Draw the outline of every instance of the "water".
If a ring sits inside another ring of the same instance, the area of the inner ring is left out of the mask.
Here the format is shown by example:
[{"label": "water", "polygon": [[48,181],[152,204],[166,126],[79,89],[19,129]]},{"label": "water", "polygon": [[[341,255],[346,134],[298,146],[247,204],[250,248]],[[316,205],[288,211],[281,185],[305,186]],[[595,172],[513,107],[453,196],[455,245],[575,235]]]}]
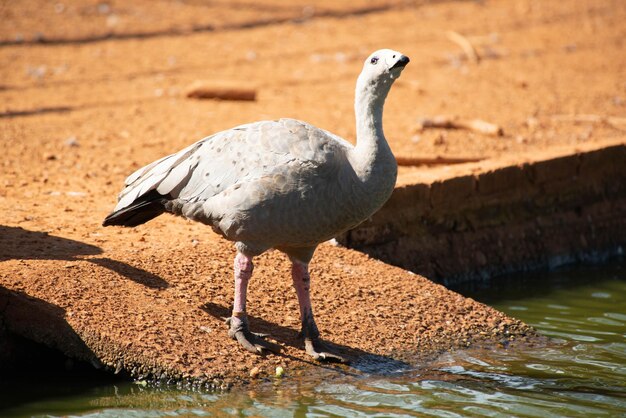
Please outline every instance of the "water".
[{"label": "water", "polygon": [[214,416],[271,417],[389,417],[434,416],[438,417],[487,416],[561,417],[626,416],[626,265],[620,262],[602,267],[583,268],[551,273],[537,273],[498,280],[498,286],[485,283],[456,290],[523,320],[555,340],[547,346],[509,349],[472,350],[445,354],[429,367],[402,373],[363,377],[346,376],[320,380],[319,376],[308,377],[312,380],[277,379],[257,387],[235,390],[229,393],[199,393],[193,391],[145,387],[130,383],[113,382],[98,383],[88,376],[49,381],[34,377],[16,382],[0,396],[0,416],[62,416],[66,415],[108,417]]}]

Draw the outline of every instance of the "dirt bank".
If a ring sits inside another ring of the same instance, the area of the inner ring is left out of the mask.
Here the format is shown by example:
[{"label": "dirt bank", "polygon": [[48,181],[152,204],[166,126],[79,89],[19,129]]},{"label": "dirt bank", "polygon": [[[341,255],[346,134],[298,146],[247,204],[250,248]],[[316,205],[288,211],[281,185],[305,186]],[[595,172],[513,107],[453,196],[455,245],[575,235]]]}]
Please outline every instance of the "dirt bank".
[{"label": "dirt bank", "polygon": [[[228,338],[222,318],[228,315],[232,301],[232,247],[221,241],[209,241],[193,246],[185,239],[136,241],[132,248],[107,246],[106,252],[97,249],[81,243],[17,228],[4,228],[1,250],[9,257],[3,264],[0,298],[5,325],[10,331],[50,345],[76,357],[139,377],[185,378],[232,383],[247,380],[252,367],[259,367],[265,377],[280,363],[292,374],[302,372],[303,367],[321,367],[308,362],[298,337],[299,325],[297,301],[289,279],[289,262],[278,252],[259,257],[249,294],[249,308],[252,329],[269,334],[284,347],[284,355],[263,358],[247,354]],[[423,278],[346,249],[323,245],[312,270],[314,302],[322,334],[356,360],[350,370],[337,366],[337,372],[367,370],[390,367],[400,368],[425,360],[444,349],[460,348],[479,343],[504,344],[535,335],[527,326],[483,305],[455,294]],[[24,247],[43,253],[40,257],[29,257],[23,253]],[[46,254],[49,247],[55,247],[57,260]],[[185,229],[185,221],[173,220],[179,229]],[[153,226],[158,229],[165,220]]]},{"label": "dirt bank", "polygon": [[613,255],[622,254],[626,245],[626,145],[619,143],[597,149],[593,145],[579,146],[576,152],[555,148],[543,154],[540,161],[533,155],[520,155],[514,164],[504,159],[466,165],[467,175],[448,177],[443,171],[439,177],[423,179],[418,172],[402,176],[394,193],[385,206],[369,220],[338,238],[341,243],[377,258],[445,284],[468,280],[485,279],[508,273],[540,268],[553,268],[578,261],[599,262]]}]

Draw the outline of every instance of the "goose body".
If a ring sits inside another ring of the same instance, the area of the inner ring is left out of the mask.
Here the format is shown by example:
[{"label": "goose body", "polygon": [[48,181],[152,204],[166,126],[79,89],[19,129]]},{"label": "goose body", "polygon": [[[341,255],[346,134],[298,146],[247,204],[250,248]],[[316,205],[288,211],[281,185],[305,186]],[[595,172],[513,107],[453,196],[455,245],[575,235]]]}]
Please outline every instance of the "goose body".
[{"label": "goose body", "polygon": [[368,57],[357,83],[355,102],[357,125],[357,142],[355,146],[332,133],[298,120],[284,119],[251,123],[213,134],[178,152],[156,161],[138,170],[127,178],[116,207],[102,225],[138,226],[163,213],[167,212],[209,225],[216,232],[236,243],[238,253],[235,265],[235,279],[246,283],[235,295],[235,304],[231,321],[231,335],[250,351],[260,352],[271,347],[268,343],[248,331],[245,313],[245,292],[252,269],[252,258],[271,248],[276,248],[286,253],[294,263],[294,282],[300,302],[304,336],[307,341],[307,351],[317,358],[342,359],[321,347],[308,299],[308,264],[317,245],[361,223],[382,206],[393,191],[397,173],[397,164],[384,136],[382,128],[382,109],[389,89],[409,60],[402,54],[389,50],[380,50]]},{"label": "goose body", "polygon": [[145,210],[147,202],[155,208],[154,215],[169,212],[212,226],[214,230],[230,240],[238,243],[238,248],[251,255],[257,255],[271,248],[299,248],[317,245],[360,223],[380,207],[387,199],[394,186],[396,175],[395,161],[391,154],[382,174],[361,180],[350,160],[354,147],[350,143],[328,132],[301,121],[290,119],[283,119],[276,121],[263,121],[241,126],[212,135],[176,153],[138,170],[126,179],[126,186],[114,211],[117,217],[128,216],[127,223],[133,225],[151,213]]}]

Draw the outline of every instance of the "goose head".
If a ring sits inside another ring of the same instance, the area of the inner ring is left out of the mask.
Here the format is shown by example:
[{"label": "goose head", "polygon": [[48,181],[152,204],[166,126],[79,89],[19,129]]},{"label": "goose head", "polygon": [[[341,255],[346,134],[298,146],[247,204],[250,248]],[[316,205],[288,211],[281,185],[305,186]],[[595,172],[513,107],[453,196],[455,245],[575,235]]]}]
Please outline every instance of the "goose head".
[{"label": "goose head", "polygon": [[378,96],[382,95],[384,97],[393,83],[400,75],[402,71],[410,61],[408,57],[397,51],[386,49],[381,49],[368,56],[364,63],[363,69],[359,77],[357,84],[357,89],[368,90]]}]

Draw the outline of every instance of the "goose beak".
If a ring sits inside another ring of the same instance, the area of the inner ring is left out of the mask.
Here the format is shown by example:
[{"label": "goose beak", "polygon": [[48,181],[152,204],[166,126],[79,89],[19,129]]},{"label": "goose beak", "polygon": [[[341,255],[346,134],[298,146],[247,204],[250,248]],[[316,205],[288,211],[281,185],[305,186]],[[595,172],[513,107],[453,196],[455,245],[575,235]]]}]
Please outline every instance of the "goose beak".
[{"label": "goose beak", "polygon": [[390,69],[404,68],[410,61],[410,60],[407,56],[403,55],[401,55],[401,56],[396,62]]}]

